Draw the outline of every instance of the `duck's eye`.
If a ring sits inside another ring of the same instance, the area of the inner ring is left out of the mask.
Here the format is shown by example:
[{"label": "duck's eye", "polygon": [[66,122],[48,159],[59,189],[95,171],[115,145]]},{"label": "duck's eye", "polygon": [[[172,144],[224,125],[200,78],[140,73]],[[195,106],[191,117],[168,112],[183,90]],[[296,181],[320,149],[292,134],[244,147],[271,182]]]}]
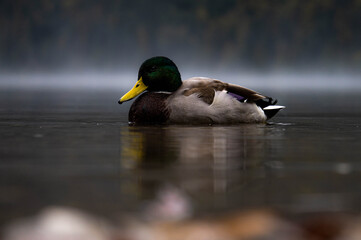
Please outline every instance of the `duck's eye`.
[{"label": "duck's eye", "polygon": [[153,72],[157,70],[157,66],[153,66],[150,68],[150,72]]}]

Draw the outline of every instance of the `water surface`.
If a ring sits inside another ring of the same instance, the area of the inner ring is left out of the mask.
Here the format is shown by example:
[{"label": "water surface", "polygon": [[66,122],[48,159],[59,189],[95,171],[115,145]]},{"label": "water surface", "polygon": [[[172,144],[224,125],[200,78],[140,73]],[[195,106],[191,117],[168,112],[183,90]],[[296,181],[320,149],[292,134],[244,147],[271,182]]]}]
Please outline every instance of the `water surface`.
[{"label": "water surface", "polygon": [[121,93],[109,90],[28,90],[10,89],[0,91],[0,132],[1,136],[0,155],[0,224],[12,219],[32,214],[49,205],[71,206],[114,219],[124,212],[138,214],[149,200],[153,199],[162,187],[171,185],[185,193],[194,205],[196,215],[254,207],[269,207],[288,212],[342,211],[359,212],[361,196],[361,165],[360,161],[361,121],[360,98],[358,93],[346,93],[352,104],[344,104],[346,94],[341,92],[301,93],[277,93],[281,104],[285,104],[288,108],[267,124],[247,124],[227,126],[128,126],[127,114],[130,104],[116,105]]}]

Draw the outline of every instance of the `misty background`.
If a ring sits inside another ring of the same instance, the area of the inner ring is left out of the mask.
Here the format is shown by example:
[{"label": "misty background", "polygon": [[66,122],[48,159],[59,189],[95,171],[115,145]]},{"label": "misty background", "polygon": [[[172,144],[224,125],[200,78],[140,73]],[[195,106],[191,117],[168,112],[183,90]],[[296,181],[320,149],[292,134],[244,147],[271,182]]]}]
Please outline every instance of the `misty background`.
[{"label": "misty background", "polygon": [[[162,0],[149,1],[145,0],[124,1],[67,0],[61,1],[35,0],[37,1],[3,0],[0,4],[0,73],[2,85],[58,86],[58,85],[102,87],[131,86],[137,75],[138,68],[145,59],[157,55],[164,55],[174,60],[182,73],[183,79],[194,76],[206,76],[240,84],[253,84],[248,87],[276,86],[282,88],[288,85],[307,88],[308,83],[317,88],[329,87],[336,88],[361,89],[359,78],[361,62],[361,0],[308,0],[270,1],[264,0],[248,1],[224,0],[220,1],[208,0],[197,1],[185,0],[166,1]],[[58,79],[54,74],[66,74]],[[29,73],[36,74],[33,78]]]}]

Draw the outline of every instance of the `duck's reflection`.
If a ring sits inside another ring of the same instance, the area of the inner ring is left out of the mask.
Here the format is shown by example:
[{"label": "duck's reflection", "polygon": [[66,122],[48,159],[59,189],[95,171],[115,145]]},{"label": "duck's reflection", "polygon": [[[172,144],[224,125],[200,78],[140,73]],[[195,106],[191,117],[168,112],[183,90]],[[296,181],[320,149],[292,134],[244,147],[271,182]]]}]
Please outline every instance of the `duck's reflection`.
[{"label": "duck's reflection", "polygon": [[[245,167],[248,159],[257,158],[262,152],[265,141],[264,135],[266,128],[262,125],[242,125],[244,126],[216,127],[188,127],[180,126],[158,127],[123,127],[121,130],[121,153],[122,167],[127,169],[167,166],[195,169],[203,168],[224,169]],[[252,163],[248,161],[248,164]]]},{"label": "duck's reflection", "polygon": [[150,193],[154,191],[162,184],[171,182],[191,193],[219,193],[228,191],[241,186],[248,169],[259,166],[263,155],[267,153],[267,132],[269,128],[264,125],[242,125],[240,126],[218,126],[202,127],[190,126],[142,127],[122,127],[121,132],[121,168],[125,171],[131,171],[136,182],[138,194]]}]

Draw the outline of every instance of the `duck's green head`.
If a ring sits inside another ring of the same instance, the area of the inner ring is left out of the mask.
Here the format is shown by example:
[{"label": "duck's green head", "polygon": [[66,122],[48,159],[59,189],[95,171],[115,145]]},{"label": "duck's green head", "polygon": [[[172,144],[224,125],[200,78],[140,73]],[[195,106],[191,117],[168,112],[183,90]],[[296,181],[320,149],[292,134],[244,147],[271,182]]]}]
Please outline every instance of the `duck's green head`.
[{"label": "duck's green head", "polygon": [[181,77],[177,67],[172,60],[168,58],[159,56],[148,59],[141,66],[139,70],[138,76],[138,80],[133,88],[120,99],[119,102],[120,104],[133,98],[137,96],[146,90],[151,91],[156,91],[173,92],[177,90],[182,84]]}]

